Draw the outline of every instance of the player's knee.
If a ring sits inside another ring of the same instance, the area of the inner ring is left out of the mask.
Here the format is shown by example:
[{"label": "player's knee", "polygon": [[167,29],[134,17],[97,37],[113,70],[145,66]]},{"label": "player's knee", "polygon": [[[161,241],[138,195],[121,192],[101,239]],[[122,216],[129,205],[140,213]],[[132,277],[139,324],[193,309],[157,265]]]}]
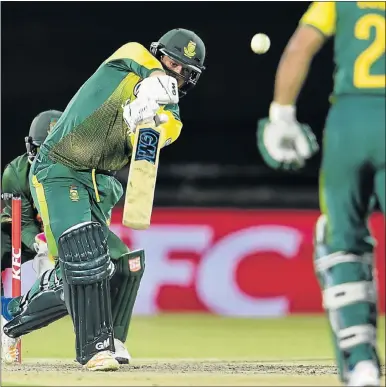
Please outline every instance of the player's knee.
[{"label": "player's knee", "polygon": [[374,242],[366,225],[365,222],[361,222],[355,226],[346,221],[335,219],[333,223],[329,222],[326,215],[322,214],[319,217],[315,225],[314,232],[314,258],[316,261],[319,257],[334,253],[338,253],[342,251],[346,252],[350,251],[358,255],[363,255],[366,253],[372,252],[374,247]]},{"label": "player's knee", "polygon": [[319,280],[321,280],[318,270],[318,260],[324,257],[329,255],[329,249],[327,243],[327,215],[321,214],[318,218],[314,228],[313,240],[314,250],[314,268]]},{"label": "player's knee", "polygon": [[325,214],[321,214],[318,218],[314,229],[314,239],[315,243],[324,243],[326,242],[327,230],[327,217]]},{"label": "player's knee", "polygon": [[112,265],[110,259],[107,243],[107,239],[100,224],[96,222],[84,222],[71,227],[62,234],[59,239],[59,259],[61,266],[62,274],[67,283],[71,285],[84,285],[99,282],[107,278],[111,273]]}]

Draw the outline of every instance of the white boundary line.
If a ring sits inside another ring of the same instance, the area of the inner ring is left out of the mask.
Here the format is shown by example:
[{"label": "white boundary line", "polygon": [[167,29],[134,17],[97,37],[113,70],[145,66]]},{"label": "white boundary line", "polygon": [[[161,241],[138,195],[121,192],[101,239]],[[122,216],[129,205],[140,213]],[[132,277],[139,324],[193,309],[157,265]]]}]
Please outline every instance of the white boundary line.
[{"label": "white boundary line", "polygon": [[[136,364],[147,363],[190,363],[188,362],[197,363],[211,362],[226,363],[244,363],[267,364],[284,364],[282,365],[300,364],[304,363],[305,365],[320,364],[334,364],[334,358],[327,358],[309,359],[302,358],[284,359],[264,359],[242,358],[176,358],[133,358],[131,362],[132,365]],[[24,358],[21,364],[36,364],[40,363],[47,364],[58,364],[62,363],[71,364],[71,363],[76,364],[76,360],[69,358],[64,358],[60,359],[56,358]]]}]

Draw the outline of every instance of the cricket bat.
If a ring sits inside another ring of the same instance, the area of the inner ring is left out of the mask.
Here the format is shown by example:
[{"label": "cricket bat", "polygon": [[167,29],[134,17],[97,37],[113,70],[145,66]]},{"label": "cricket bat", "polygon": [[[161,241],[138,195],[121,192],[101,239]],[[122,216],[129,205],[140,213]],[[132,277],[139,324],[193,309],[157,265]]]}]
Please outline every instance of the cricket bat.
[{"label": "cricket bat", "polygon": [[127,185],[125,196],[124,208],[122,221],[123,225],[136,230],[143,230],[149,228],[152,213],[160,150],[162,142],[162,129],[156,125],[153,119],[151,123],[141,124],[137,127],[135,134]]}]

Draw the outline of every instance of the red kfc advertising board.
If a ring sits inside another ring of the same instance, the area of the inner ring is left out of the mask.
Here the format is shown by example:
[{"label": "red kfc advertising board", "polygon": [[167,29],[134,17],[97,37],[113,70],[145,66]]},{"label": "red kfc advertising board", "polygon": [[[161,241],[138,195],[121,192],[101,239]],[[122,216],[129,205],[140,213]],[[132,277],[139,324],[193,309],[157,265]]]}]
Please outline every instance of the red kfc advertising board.
[{"label": "red kfc advertising board", "polygon": [[[136,303],[134,313],[147,315],[163,312],[200,312],[231,316],[250,317],[271,317],[297,313],[322,313],[321,295],[313,269],[313,251],[312,240],[313,228],[319,213],[315,211],[273,210],[156,209],[153,214],[152,225],[147,231],[134,231],[121,225],[122,209],[116,209],[112,215],[111,229],[132,249],[144,248],[146,256],[146,267]],[[385,249],[384,222],[382,214],[375,214],[371,220],[371,228],[378,243],[376,251],[380,301],[380,309],[385,312]],[[22,292],[26,292],[35,278],[29,262],[23,265],[22,274],[23,281]],[[11,291],[7,277],[4,284],[6,292]]]},{"label": "red kfc advertising board", "polygon": [[[232,316],[277,316],[293,313],[313,313],[322,311],[320,290],[313,270],[313,249],[312,242],[313,228],[319,214],[315,211],[251,210],[158,209],[154,211],[151,227],[145,231],[134,231],[121,226],[121,210],[113,213],[112,228],[132,248],[144,248],[146,253],[146,269],[136,307],[136,313],[149,314],[159,312],[206,312]],[[385,301],[385,244],[383,215],[376,214],[372,217],[371,226],[378,243],[377,250],[377,266],[379,278],[380,305],[383,312]]]}]

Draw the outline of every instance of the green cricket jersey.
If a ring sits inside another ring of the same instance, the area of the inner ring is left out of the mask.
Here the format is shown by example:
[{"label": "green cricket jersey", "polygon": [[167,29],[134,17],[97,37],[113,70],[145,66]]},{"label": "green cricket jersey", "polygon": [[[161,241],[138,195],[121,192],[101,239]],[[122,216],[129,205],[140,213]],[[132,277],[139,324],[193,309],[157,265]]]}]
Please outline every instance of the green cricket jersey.
[{"label": "green cricket jersey", "polygon": [[[66,166],[78,170],[90,169],[113,170],[118,170],[128,164],[131,154],[133,139],[128,133],[128,128],[123,119],[123,110],[122,106],[127,100],[132,101],[136,98],[135,89],[138,83],[156,70],[163,70],[161,63],[147,50],[141,45],[137,43],[128,43],[120,48],[99,67],[96,71],[81,87],[72,99],[54,128],[47,138],[42,147],[42,152],[48,153],[49,158]],[[168,115],[169,121],[163,125],[165,143],[160,146],[168,145],[176,140],[180,133],[182,126],[180,119],[178,105],[167,105],[159,110]]]},{"label": "green cricket jersey", "polygon": [[[27,154],[22,155],[17,157],[6,166],[2,178],[2,192],[7,193],[16,193],[21,195],[22,207],[22,215],[21,219],[22,229],[22,243],[32,250],[34,250],[33,244],[34,244],[36,235],[43,231],[41,219],[34,206],[32,197],[30,192],[28,176],[30,169],[30,165]],[[12,222],[12,201],[8,200],[4,201],[5,206],[2,211],[1,216],[1,222]]]},{"label": "green cricket jersey", "polygon": [[347,94],[374,95],[384,96],[386,84],[385,67],[385,44],[386,40],[385,31],[385,2],[371,1],[367,2],[313,2],[299,23],[313,26],[327,37],[334,36],[334,56],[336,67],[334,82],[334,96]]}]

